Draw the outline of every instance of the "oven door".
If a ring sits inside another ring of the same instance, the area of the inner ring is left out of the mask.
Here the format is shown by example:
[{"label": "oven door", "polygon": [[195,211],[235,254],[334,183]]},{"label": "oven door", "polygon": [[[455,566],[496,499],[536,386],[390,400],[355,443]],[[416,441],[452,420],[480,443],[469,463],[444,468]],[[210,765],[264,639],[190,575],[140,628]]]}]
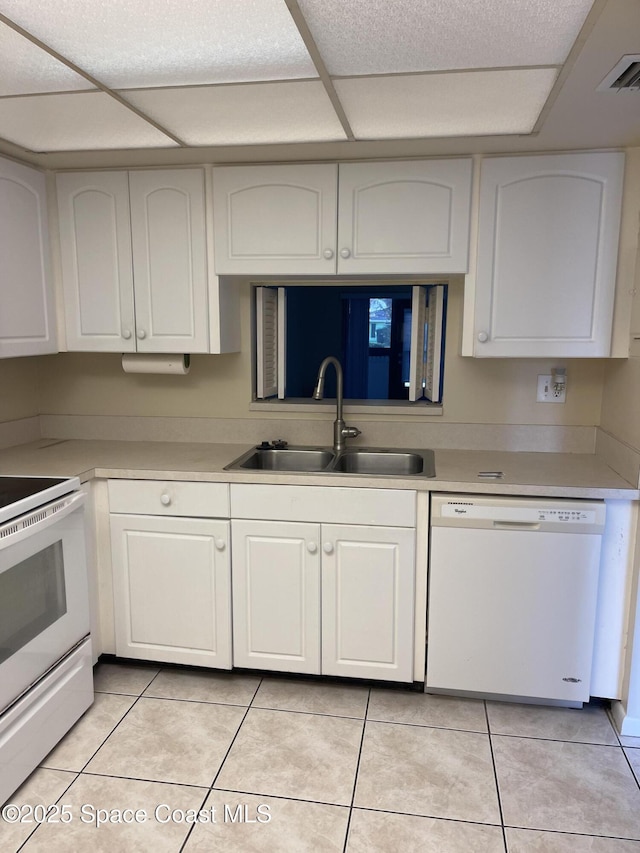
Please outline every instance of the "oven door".
[{"label": "oven door", "polygon": [[85,495],[81,492],[75,492],[0,527],[0,712],[13,702],[83,638],[89,633],[88,587],[84,527],[84,509]]}]

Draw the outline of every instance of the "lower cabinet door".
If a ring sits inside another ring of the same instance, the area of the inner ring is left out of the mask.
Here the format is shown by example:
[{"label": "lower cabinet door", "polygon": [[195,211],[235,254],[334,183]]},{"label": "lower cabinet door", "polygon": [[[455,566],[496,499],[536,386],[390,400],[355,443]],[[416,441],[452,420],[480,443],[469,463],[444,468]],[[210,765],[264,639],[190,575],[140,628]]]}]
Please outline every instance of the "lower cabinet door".
[{"label": "lower cabinet door", "polygon": [[311,523],[241,520],[232,520],[233,567],[234,577],[233,606],[234,666],[303,673],[320,673],[320,525]]},{"label": "lower cabinet door", "polygon": [[323,674],[406,682],[413,681],[414,570],[415,530],[387,527],[363,527],[326,524],[322,526],[322,670]]},{"label": "lower cabinet door", "polygon": [[110,514],[111,530],[117,654],[123,657],[231,669],[230,521],[219,520],[120,514]]}]

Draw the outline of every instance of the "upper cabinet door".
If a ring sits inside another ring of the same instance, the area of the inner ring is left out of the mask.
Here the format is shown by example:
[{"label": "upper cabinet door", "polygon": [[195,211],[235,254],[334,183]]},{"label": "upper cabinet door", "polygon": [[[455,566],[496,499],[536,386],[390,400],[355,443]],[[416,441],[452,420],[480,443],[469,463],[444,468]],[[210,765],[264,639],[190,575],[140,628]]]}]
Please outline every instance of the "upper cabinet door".
[{"label": "upper cabinet door", "polygon": [[472,164],[471,159],[454,159],[381,163],[344,164],[340,166],[338,232],[338,273],[465,273],[468,268],[468,259]]},{"label": "upper cabinet door", "polygon": [[207,262],[206,251],[204,176],[201,169],[139,171],[129,172],[137,348],[138,352],[208,352]]},{"label": "upper cabinet door", "polygon": [[0,267],[2,271],[0,281],[0,357],[25,356],[57,352],[54,305],[50,269],[45,178],[43,173],[8,160],[0,159]]},{"label": "upper cabinet door", "polygon": [[126,172],[60,173],[56,177],[58,205],[63,289],[64,293],[67,346],[70,351],[103,351],[130,352],[136,350],[128,176]]},{"label": "upper cabinet door", "polygon": [[474,327],[473,355],[480,356],[569,357],[602,357],[609,356],[621,205],[624,154],[609,152],[497,158],[488,159],[482,164]]},{"label": "upper cabinet door", "polygon": [[299,165],[214,168],[213,173],[215,256],[215,266],[217,274],[336,274],[336,258],[337,164],[321,164],[317,165]]}]

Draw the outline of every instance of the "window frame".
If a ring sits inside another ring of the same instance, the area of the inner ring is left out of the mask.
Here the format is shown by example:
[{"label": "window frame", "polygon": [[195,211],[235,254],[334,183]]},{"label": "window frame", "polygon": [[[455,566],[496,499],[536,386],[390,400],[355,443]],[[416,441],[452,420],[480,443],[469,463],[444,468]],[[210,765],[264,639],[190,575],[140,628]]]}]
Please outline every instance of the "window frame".
[{"label": "window frame", "polygon": [[[370,289],[383,289],[390,286],[406,285],[411,287],[412,309],[410,366],[412,370],[409,400],[369,399],[361,400],[345,398],[345,411],[357,413],[379,413],[379,410],[400,411],[404,414],[442,414],[442,382],[446,321],[444,313],[447,299],[448,278],[440,276],[431,280],[409,280],[397,279],[380,281],[369,278],[363,281],[345,280],[301,280],[289,281],[284,278],[251,282],[253,321],[253,381],[251,409],[258,410],[302,411],[313,406],[316,411],[319,403],[310,399],[286,397],[286,287],[349,287],[360,286]],[[271,377],[277,375],[277,383],[271,386],[269,395],[261,396],[259,378],[265,368],[260,363],[260,351],[265,356],[264,341],[271,341],[270,357],[275,354],[277,364],[270,366]],[[276,303],[276,310],[270,313],[271,322],[275,322],[275,329],[266,330],[259,306],[260,295],[266,291],[276,294],[270,299]],[[435,329],[435,334],[429,334],[427,350],[424,346],[424,322],[428,320],[430,329]],[[415,322],[416,315],[424,319],[422,324]],[[414,354],[419,352],[424,355],[419,360]],[[430,288],[428,304],[426,299]]]}]

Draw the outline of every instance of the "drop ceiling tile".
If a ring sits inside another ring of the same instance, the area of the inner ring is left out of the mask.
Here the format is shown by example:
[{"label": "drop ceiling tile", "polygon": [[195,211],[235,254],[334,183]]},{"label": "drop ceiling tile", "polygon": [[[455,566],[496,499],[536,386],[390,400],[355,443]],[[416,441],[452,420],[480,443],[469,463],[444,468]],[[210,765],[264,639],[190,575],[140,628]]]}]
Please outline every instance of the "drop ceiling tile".
[{"label": "drop ceiling tile", "polygon": [[95,88],[86,80],[27,39],[0,22],[0,55],[2,59],[2,72],[0,76],[0,96],[17,95],[60,91],[87,90]]},{"label": "drop ceiling tile", "polygon": [[31,150],[43,152],[56,151],[120,149],[129,148],[176,147],[175,142],[104,92],[82,93],[39,95],[0,99],[0,137]]},{"label": "drop ceiling tile", "polygon": [[322,84],[315,81],[288,81],[277,83],[251,84],[206,87],[121,91],[122,96],[191,145],[265,144],[283,142],[298,142],[346,139],[345,134]]},{"label": "drop ceiling tile", "polygon": [[531,131],[557,76],[556,69],[535,69],[440,73],[334,80],[335,88],[357,139],[388,139],[392,138],[464,136],[527,133]]},{"label": "drop ceiling tile", "polygon": [[60,0],[51,4],[13,0],[0,0],[0,12],[111,88],[192,85],[212,83],[317,77],[317,73],[283,0],[149,0],[145,3],[120,0],[98,3],[93,0]]},{"label": "drop ceiling tile", "polygon": [[442,0],[332,0],[297,0],[331,75],[356,75],[454,69],[559,64],[564,62],[594,0]]}]

